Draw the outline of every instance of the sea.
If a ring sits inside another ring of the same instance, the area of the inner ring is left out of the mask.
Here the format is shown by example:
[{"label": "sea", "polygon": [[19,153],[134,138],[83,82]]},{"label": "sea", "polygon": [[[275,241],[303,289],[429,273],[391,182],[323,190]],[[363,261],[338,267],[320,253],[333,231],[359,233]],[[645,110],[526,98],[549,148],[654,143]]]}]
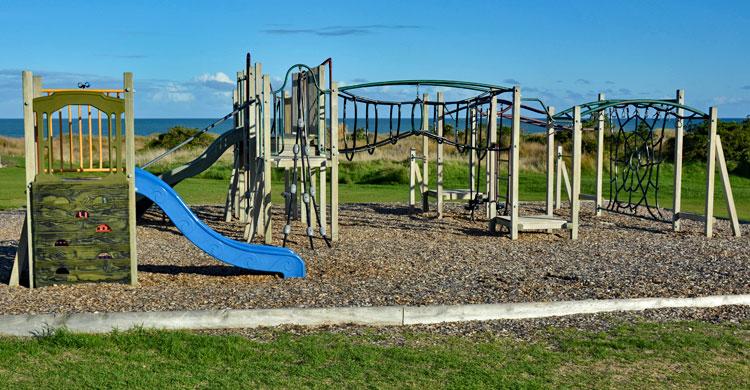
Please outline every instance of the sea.
[{"label": "sea", "polygon": [[[143,136],[167,132],[172,127],[179,126],[202,129],[216,121],[216,118],[135,118],[135,134]],[[23,119],[13,118],[9,119],[0,119],[0,136],[11,137],[23,137]],[[212,133],[220,134],[232,128],[232,120],[229,120],[211,129]],[[388,118],[382,118],[378,121],[379,135],[388,134],[390,125]],[[543,132],[543,128],[527,124],[522,124],[522,132],[527,133]],[[411,119],[402,119],[401,124],[402,131],[413,129]],[[747,118],[721,118],[720,121],[742,122]],[[355,128],[353,119],[347,117],[346,124],[348,129]],[[375,121],[371,118],[368,126],[371,132],[375,130]],[[359,119],[356,128],[364,128],[365,124],[363,119]],[[674,128],[674,121],[669,119],[666,128]],[[57,119],[53,119],[53,129],[58,129]],[[415,127],[419,128],[420,119],[415,118]],[[397,125],[394,120],[392,131],[396,131]],[[74,120],[74,130],[77,130],[77,121]],[[509,126],[509,121],[505,120],[503,126]],[[454,126],[453,121],[449,120],[445,122]],[[67,122],[63,126],[67,133]],[[87,124],[84,123],[84,129],[87,130]],[[463,127],[463,123],[459,123],[459,127]],[[94,129],[98,128],[94,123]]]}]

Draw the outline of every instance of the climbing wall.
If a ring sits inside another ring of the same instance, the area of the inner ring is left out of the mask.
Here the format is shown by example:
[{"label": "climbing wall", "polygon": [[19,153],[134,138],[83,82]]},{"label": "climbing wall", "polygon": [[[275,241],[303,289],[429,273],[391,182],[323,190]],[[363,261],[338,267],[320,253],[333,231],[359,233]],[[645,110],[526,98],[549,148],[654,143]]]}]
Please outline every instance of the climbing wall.
[{"label": "climbing wall", "polygon": [[130,262],[128,218],[128,184],[124,175],[113,174],[108,176],[67,178],[58,176],[39,175],[32,186],[32,205],[34,241],[34,274],[35,286],[40,287],[49,285],[88,282],[107,282],[130,283]]}]

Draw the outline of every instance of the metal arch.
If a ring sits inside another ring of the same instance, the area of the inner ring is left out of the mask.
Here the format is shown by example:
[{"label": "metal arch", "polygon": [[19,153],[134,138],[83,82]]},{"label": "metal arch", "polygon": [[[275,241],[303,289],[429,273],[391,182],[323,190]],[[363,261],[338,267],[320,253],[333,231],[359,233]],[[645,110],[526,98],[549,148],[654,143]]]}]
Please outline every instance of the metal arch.
[{"label": "metal arch", "polygon": [[[677,103],[675,99],[665,99],[661,100],[655,99],[610,99],[606,100],[589,102],[578,105],[581,109],[581,115],[582,117],[602,111],[608,108],[616,108],[630,105],[634,106],[651,107],[658,105],[665,106],[672,108],[680,108],[693,115],[684,116],[683,118],[696,117],[703,119],[707,119],[710,117],[706,113],[693,107]],[[552,117],[555,120],[572,120],[572,113],[575,106],[567,109],[556,114]]]},{"label": "metal arch", "polygon": [[513,88],[491,84],[456,80],[426,80],[413,79],[411,80],[395,80],[372,82],[339,87],[339,91],[349,91],[357,89],[385,86],[427,86],[446,87],[473,90],[481,92],[496,92],[501,93],[513,91]]}]

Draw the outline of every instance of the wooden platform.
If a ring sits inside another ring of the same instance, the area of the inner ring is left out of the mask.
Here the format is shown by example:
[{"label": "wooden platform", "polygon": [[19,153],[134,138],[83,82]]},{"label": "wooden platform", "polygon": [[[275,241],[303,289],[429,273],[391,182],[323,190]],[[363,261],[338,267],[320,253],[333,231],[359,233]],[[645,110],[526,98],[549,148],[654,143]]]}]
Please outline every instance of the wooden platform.
[{"label": "wooden platform", "polygon": [[[566,229],[568,224],[567,220],[563,218],[552,217],[545,215],[534,215],[532,216],[520,216],[518,219],[518,229],[522,231],[533,230],[562,229]],[[511,221],[510,220],[510,216],[497,216],[494,223],[510,228]]]},{"label": "wooden platform", "polygon": [[[272,156],[272,163],[273,167],[282,168],[294,168],[294,161],[293,156],[290,152],[289,155],[284,154],[277,156]],[[310,166],[313,168],[317,168],[321,166],[321,165],[325,165],[326,157],[322,156],[310,156],[309,159]],[[297,167],[300,168],[302,167],[302,163],[301,156],[299,156],[297,162]],[[307,164],[307,159],[304,163]]]}]

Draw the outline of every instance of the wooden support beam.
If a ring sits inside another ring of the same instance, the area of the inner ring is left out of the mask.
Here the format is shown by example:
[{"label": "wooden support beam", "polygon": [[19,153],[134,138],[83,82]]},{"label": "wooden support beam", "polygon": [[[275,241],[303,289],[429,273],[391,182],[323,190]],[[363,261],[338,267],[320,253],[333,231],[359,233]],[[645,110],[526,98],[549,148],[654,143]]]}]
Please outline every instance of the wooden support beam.
[{"label": "wooden support beam", "polygon": [[[429,198],[427,194],[429,189],[429,137],[423,135],[422,140],[422,154],[423,158],[422,163],[422,177],[423,179],[421,187],[422,199],[423,203],[422,207],[424,212],[429,211]],[[429,128],[428,108],[427,103],[429,99],[429,95],[425,93],[421,96],[424,103],[422,106],[421,118],[422,122],[422,129],[428,132]]]},{"label": "wooden support beam", "polygon": [[[682,173],[683,159],[684,120],[682,118],[684,115],[684,108],[678,107],[676,112],[675,133],[674,175],[674,185],[673,206],[674,214],[672,225],[674,231],[680,231],[681,227],[681,222],[676,216],[680,214],[681,208]],[[676,95],[677,103],[681,105],[685,104],[684,90],[677,90]]]},{"label": "wooden support beam", "polygon": [[[486,217],[490,220],[494,219],[497,215],[497,201],[498,179],[497,165],[498,159],[498,151],[492,150],[488,151],[487,164],[487,176],[486,180],[487,188],[486,194],[488,195],[487,203]],[[488,125],[489,141],[492,148],[499,146],[497,134],[497,97],[493,96],[490,101],[490,108]],[[454,131],[458,131],[456,128]]]},{"label": "wooden support beam", "polygon": [[333,81],[330,93],[330,133],[331,155],[331,237],[332,241],[339,241],[339,185],[338,181],[339,169],[339,154],[338,150],[339,132],[338,103],[338,85]]},{"label": "wooden support beam", "polygon": [[[437,186],[437,203],[438,219],[442,219],[444,216],[444,202],[443,195],[444,187],[443,189],[444,173],[443,174],[444,166],[444,146],[442,142],[437,142],[437,172],[436,176]],[[437,120],[437,137],[442,139],[444,130],[444,106],[439,104],[437,112],[438,117]],[[437,92],[437,99],[438,103],[444,103],[444,92]]]},{"label": "wooden support beam", "polygon": [[572,184],[571,203],[571,216],[570,239],[578,239],[579,218],[580,200],[581,166],[582,150],[582,127],[580,106],[575,106],[574,111],[573,136],[572,171]]},{"label": "wooden support beam", "polygon": [[272,244],[272,187],[271,146],[271,102],[272,94],[270,80],[270,75],[263,75],[262,80],[263,117],[262,120],[262,142],[263,174],[261,183],[262,187],[262,202],[260,215],[262,223],[262,231],[265,244]]},{"label": "wooden support beam", "polygon": [[707,165],[707,169],[705,211],[706,221],[705,219],[704,232],[705,236],[710,238],[713,234],[714,198],[715,173],[716,151],[716,143],[718,119],[716,107],[711,107],[709,111],[709,147]]},{"label": "wooden support beam", "polygon": [[556,180],[555,189],[555,204],[554,208],[558,210],[561,206],[562,179],[563,168],[562,147],[563,146],[557,145],[556,164],[556,169],[555,182]]},{"label": "wooden support beam", "polygon": [[128,180],[129,222],[129,234],[131,285],[138,285],[138,280],[137,268],[136,211],[135,174],[135,147],[134,140],[135,136],[134,132],[135,128],[134,115],[134,82],[132,73],[127,72],[123,74],[125,94],[124,92],[125,106],[125,143],[126,147],[125,158],[125,166]]},{"label": "wooden support beam", "polygon": [[[597,136],[596,168],[595,197],[595,216],[601,216],[603,203],[602,198],[603,175],[604,145],[605,119],[605,115],[604,111],[600,111],[598,115],[596,132]],[[605,100],[605,93],[599,93],[598,98],[599,102]]]},{"label": "wooden support beam", "polygon": [[734,237],[741,237],[741,232],[731,185],[720,136],[717,133],[716,138],[716,152],[720,170],[720,176],[723,186],[723,190],[725,197],[730,222]]},{"label": "wooden support beam", "polygon": [[520,127],[521,105],[521,94],[520,87],[516,86],[513,89],[513,96],[512,101],[513,105],[512,112],[511,141],[509,158],[510,162],[510,179],[509,183],[510,187],[509,193],[510,197],[510,236],[512,240],[518,239],[519,223],[519,188],[520,156],[520,141],[521,131]]},{"label": "wooden support beam", "polygon": [[416,162],[416,149],[412,147],[409,153],[409,169],[410,173],[409,186],[409,213],[413,214],[415,210],[416,198],[416,169],[417,171]]},{"label": "wooden support beam", "polygon": [[[35,179],[37,172],[37,159],[35,139],[33,99],[34,94],[33,83],[33,73],[25,70],[22,74],[22,84],[25,145],[25,174],[26,196],[26,219],[27,223],[26,236],[27,245],[26,262],[28,269],[28,287],[34,288],[34,268],[32,227],[31,198],[31,187]],[[24,262],[20,258],[19,263]]]},{"label": "wooden support beam", "polygon": [[546,215],[553,216],[555,207],[554,199],[555,195],[555,162],[556,158],[555,149],[555,135],[554,122],[551,118],[555,112],[555,108],[551,105],[548,109],[548,117],[546,130],[547,134],[546,155],[547,153],[546,172]]},{"label": "wooden support beam", "polygon": [[[326,157],[326,144],[327,144],[325,116],[326,110],[326,95],[316,89],[315,92],[318,96],[317,117],[317,129],[318,155]],[[318,205],[319,209],[320,226],[327,227],[327,172],[328,166],[327,161],[319,167],[319,182],[317,190],[319,199]],[[325,66],[322,65],[317,68],[318,85],[322,87],[326,82],[326,77]]]}]

